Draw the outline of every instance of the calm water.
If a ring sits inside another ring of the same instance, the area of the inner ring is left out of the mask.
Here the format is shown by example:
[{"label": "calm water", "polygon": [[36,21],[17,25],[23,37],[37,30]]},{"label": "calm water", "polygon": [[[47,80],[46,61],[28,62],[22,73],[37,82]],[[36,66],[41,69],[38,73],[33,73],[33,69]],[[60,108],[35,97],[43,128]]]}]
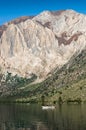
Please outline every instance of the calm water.
[{"label": "calm water", "polygon": [[63,105],[61,106],[57,105],[55,110],[42,110],[40,105],[36,105],[22,104],[4,104],[6,105],[0,104],[0,130],[86,130],[86,104],[84,105]]}]

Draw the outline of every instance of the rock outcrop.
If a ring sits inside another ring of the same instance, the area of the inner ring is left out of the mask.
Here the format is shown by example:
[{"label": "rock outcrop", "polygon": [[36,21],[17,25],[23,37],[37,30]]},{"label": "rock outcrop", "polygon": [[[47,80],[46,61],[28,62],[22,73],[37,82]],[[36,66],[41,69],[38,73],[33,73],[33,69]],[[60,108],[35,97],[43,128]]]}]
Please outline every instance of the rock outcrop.
[{"label": "rock outcrop", "polygon": [[82,14],[80,14],[72,10],[64,10],[62,11],[55,12],[45,11],[38,15],[33,17],[24,17],[21,19],[14,20],[13,22],[9,22],[7,25],[3,25],[0,29],[0,65],[2,73],[10,72],[14,75],[18,74],[17,75],[25,77],[29,77],[33,74],[37,75],[38,79],[45,79],[50,73],[53,69],[57,67],[60,68],[69,61],[72,56],[74,55],[78,55],[82,50],[86,48],[86,16]]}]

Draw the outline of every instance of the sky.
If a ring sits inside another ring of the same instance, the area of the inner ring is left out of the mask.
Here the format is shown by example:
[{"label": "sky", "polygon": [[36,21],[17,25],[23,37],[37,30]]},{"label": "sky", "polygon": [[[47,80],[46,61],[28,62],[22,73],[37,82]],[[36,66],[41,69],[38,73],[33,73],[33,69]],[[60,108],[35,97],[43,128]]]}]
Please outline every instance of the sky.
[{"label": "sky", "polygon": [[0,0],[0,25],[1,25],[11,20],[19,17],[22,16],[36,15],[40,13],[45,10],[48,10],[53,11],[57,10],[72,9],[78,12],[86,14],[86,0]]}]

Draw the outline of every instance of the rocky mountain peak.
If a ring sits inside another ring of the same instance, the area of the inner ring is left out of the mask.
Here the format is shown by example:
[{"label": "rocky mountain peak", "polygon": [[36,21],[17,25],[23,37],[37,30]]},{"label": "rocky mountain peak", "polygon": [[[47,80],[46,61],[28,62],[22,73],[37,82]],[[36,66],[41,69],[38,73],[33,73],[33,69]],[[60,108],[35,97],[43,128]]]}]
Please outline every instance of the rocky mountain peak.
[{"label": "rocky mountain peak", "polygon": [[32,17],[22,17],[12,21],[7,24],[0,27],[0,66],[3,73],[10,72],[14,75],[17,74],[24,77],[28,77],[32,74],[33,74],[37,75],[38,79],[45,79],[50,73],[54,68],[61,68],[64,64],[68,62],[72,56],[79,53],[85,48],[86,48],[86,28],[85,30],[86,22],[86,16],[82,14],[80,14],[72,10],[63,10],[61,11],[55,11],[57,12],[49,11],[45,11],[36,16]]}]

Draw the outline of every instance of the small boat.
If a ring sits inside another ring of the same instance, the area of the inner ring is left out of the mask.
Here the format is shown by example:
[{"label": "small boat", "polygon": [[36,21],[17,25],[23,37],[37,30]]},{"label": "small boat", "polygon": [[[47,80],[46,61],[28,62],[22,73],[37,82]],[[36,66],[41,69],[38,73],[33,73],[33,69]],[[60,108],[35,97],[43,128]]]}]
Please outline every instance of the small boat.
[{"label": "small boat", "polygon": [[42,106],[43,111],[44,110],[51,109],[55,109],[55,106]]}]

